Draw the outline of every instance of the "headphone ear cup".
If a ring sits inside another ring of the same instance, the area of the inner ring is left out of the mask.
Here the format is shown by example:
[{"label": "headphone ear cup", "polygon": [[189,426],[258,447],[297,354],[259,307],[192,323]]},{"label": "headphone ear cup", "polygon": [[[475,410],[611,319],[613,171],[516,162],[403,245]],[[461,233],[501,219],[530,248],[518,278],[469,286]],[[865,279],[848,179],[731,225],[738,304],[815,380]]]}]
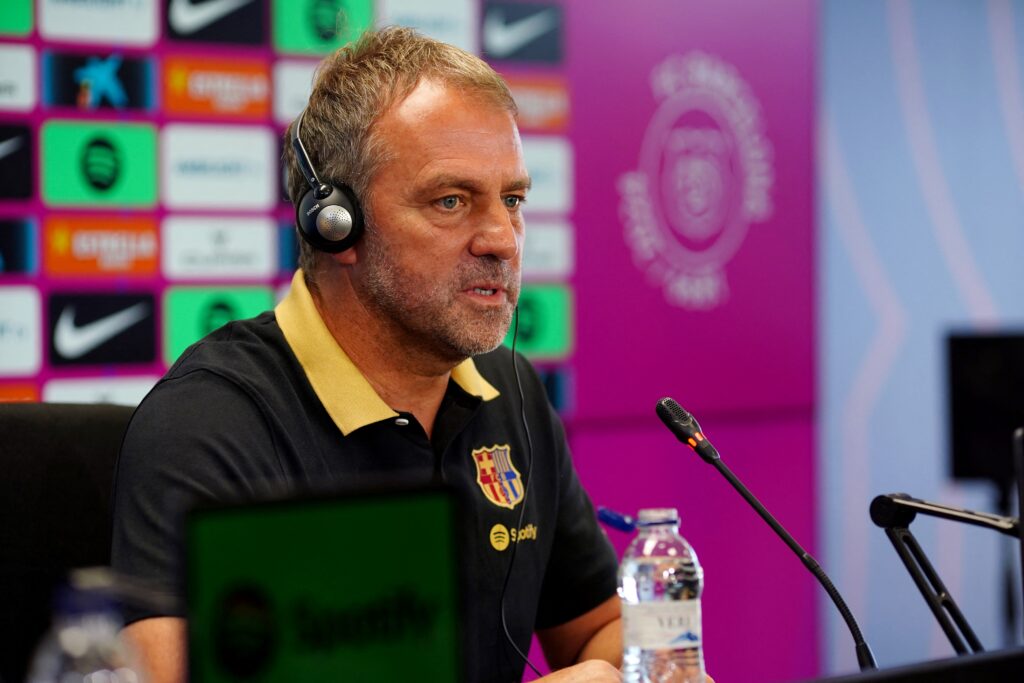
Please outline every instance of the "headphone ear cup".
[{"label": "headphone ear cup", "polygon": [[337,186],[326,185],[331,192],[321,199],[314,190],[307,190],[296,208],[296,223],[303,238],[316,249],[330,253],[338,253],[352,247],[361,236],[364,226],[362,211],[354,194],[348,186]]}]

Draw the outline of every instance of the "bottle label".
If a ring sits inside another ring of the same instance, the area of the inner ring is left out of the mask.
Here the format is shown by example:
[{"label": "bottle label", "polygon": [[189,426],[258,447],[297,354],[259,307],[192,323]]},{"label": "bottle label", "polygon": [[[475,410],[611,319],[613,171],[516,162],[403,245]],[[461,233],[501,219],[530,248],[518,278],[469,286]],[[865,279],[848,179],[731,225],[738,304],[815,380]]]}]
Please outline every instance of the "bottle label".
[{"label": "bottle label", "polygon": [[644,649],[675,649],[700,647],[702,643],[701,608],[699,599],[672,601],[649,602],[623,605],[623,629],[624,644],[628,647],[638,647]]}]

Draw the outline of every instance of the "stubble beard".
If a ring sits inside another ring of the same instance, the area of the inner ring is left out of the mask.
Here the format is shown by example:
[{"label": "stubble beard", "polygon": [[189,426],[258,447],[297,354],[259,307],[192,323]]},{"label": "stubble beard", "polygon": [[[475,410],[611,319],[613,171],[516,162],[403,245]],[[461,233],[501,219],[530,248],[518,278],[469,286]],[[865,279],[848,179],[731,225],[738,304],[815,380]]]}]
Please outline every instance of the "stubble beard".
[{"label": "stubble beard", "polygon": [[[429,280],[401,270],[391,259],[386,246],[374,235],[366,234],[364,255],[365,270],[361,288],[365,305],[386,320],[399,334],[403,343],[448,361],[457,363],[470,357],[491,351],[501,344],[509,328],[520,288],[519,275],[509,263],[492,256],[480,257],[474,264],[463,264],[445,280]],[[509,297],[504,306],[485,309],[471,309],[456,297],[470,283],[481,279],[502,282]]]}]

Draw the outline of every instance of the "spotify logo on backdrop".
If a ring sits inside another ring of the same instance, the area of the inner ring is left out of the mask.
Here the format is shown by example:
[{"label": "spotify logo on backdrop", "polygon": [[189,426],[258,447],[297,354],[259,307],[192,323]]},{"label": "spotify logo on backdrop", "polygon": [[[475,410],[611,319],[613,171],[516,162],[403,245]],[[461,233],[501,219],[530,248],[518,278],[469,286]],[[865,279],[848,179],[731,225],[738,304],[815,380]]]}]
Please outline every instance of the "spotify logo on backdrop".
[{"label": "spotify logo on backdrop", "polygon": [[156,128],[152,124],[114,121],[68,120],[50,119],[41,128],[42,197],[47,206],[96,206],[150,208],[157,203],[156,152]]},{"label": "spotify logo on backdrop", "polygon": [[334,40],[339,32],[339,23],[345,20],[339,0],[313,0],[310,6],[310,18],[312,27],[317,36],[324,41]]},{"label": "spotify logo on backdrop", "polygon": [[97,136],[88,141],[82,150],[80,157],[80,166],[82,174],[91,187],[104,192],[111,189],[117,182],[121,172],[121,160],[119,151],[112,141],[105,137]]}]

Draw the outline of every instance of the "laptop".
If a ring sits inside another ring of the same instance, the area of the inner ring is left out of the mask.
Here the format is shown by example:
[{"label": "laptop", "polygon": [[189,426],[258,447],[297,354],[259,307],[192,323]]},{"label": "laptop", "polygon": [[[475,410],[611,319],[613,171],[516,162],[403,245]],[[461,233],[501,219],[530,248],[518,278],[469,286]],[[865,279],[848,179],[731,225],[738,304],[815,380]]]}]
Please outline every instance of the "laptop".
[{"label": "laptop", "polygon": [[242,681],[288,681],[292,683],[319,681],[462,681],[462,596],[456,532],[457,500],[450,490],[438,487],[302,496],[243,504],[202,507],[192,511],[186,520],[186,578],[190,680],[196,683],[222,683]]}]

